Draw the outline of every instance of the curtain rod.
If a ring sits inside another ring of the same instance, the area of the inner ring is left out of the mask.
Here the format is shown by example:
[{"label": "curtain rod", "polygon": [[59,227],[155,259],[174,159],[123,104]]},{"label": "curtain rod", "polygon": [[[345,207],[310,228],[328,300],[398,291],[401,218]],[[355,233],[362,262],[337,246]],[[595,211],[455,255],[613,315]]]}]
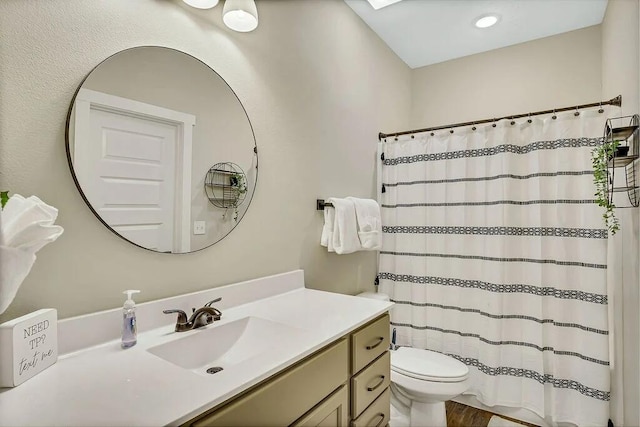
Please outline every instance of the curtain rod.
[{"label": "curtain rod", "polygon": [[598,102],[554,109],[534,112],[507,116],[496,118],[467,122],[446,125],[414,130],[396,132],[387,134],[380,132],[378,137],[380,141],[384,138],[425,132],[460,127],[489,123],[493,123],[505,119],[514,119],[539,115],[554,113],[558,112],[575,110],[600,106],[605,105],[611,105],[620,107],[622,104],[622,96],[618,94],[618,96],[607,101]]}]

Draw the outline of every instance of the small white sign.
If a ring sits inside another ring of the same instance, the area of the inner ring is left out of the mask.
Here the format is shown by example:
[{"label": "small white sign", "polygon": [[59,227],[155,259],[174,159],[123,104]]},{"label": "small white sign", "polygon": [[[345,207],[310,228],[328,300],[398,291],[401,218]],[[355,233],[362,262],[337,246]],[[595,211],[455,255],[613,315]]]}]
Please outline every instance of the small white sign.
[{"label": "small white sign", "polygon": [[0,387],[15,387],[57,362],[58,354],[57,325],[57,311],[53,309],[42,309],[2,324],[0,324]]}]

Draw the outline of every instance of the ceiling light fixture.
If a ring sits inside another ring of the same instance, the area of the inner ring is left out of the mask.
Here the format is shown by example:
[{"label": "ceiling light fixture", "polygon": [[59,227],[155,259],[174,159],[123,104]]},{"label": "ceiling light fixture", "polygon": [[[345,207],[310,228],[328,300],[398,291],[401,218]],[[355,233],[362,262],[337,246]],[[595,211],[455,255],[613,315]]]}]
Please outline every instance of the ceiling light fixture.
[{"label": "ceiling light fixture", "polygon": [[376,10],[378,10],[384,7],[391,5],[400,1],[402,0],[367,0],[372,7]]},{"label": "ceiling light fixture", "polygon": [[183,0],[186,4],[195,8],[202,9],[209,9],[215,7],[219,2],[219,0]]},{"label": "ceiling light fixture", "polygon": [[476,27],[481,28],[486,28],[490,27],[494,25],[498,22],[499,19],[497,15],[484,15],[476,20],[475,25]]},{"label": "ceiling light fixture", "polygon": [[235,31],[242,32],[249,32],[254,30],[258,25],[258,15],[256,5],[254,0],[226,0],[223,9],[223,21],[227,27]]}]

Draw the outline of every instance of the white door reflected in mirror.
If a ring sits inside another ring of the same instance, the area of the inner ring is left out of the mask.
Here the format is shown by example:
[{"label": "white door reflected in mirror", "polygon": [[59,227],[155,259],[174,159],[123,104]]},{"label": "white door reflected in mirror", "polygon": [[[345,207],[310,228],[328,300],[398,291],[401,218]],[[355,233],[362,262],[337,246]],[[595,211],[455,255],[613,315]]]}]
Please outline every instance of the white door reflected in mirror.
[{"label": "white door reflected in mirror", "polygon": [[95,210],[110,228],[125,238],[149,249],[162,252],[189,252],[191,157],[192,128],[195,124],[195,116],[82,88],[76,97],[75,116],[75,139],[82,141],[98,141],[90,144],[74,144],[75,173],[79,181],[83,183],[83,192]]}]

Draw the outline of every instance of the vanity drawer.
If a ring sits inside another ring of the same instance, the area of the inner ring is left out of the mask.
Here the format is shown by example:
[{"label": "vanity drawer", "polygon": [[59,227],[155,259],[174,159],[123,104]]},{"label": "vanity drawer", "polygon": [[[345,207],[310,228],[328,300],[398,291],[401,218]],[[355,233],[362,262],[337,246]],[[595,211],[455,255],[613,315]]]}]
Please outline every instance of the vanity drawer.
[{"label": "vanity drawer", "polygon": [[385,426],[388,424],[390,417],[390,390],[391,389],[387,388],[360,416],[351,422],[351,427],[380,427]]},{"label": "vanity drawer", "polygon": [[249,392],[225,405],[190,423],[193,427],[216,426],[288,426],[311,409],[347,381],[348,377],[348,346],[345,338],[330,347],[321,351],[281,374],[271,379]]},{"label": "vanity drawer", "polygon": [[390,385],[390,353],[387,351],[370,365],[351,379],[351,417],[356,418]]},{"label": "vanity drawer", "polygon": [[354,374],[358,372],[383,353],[389,349],[389,332],[390,326],[388,314],[351,335],[351,357],[352,355],[351,373]]}]

